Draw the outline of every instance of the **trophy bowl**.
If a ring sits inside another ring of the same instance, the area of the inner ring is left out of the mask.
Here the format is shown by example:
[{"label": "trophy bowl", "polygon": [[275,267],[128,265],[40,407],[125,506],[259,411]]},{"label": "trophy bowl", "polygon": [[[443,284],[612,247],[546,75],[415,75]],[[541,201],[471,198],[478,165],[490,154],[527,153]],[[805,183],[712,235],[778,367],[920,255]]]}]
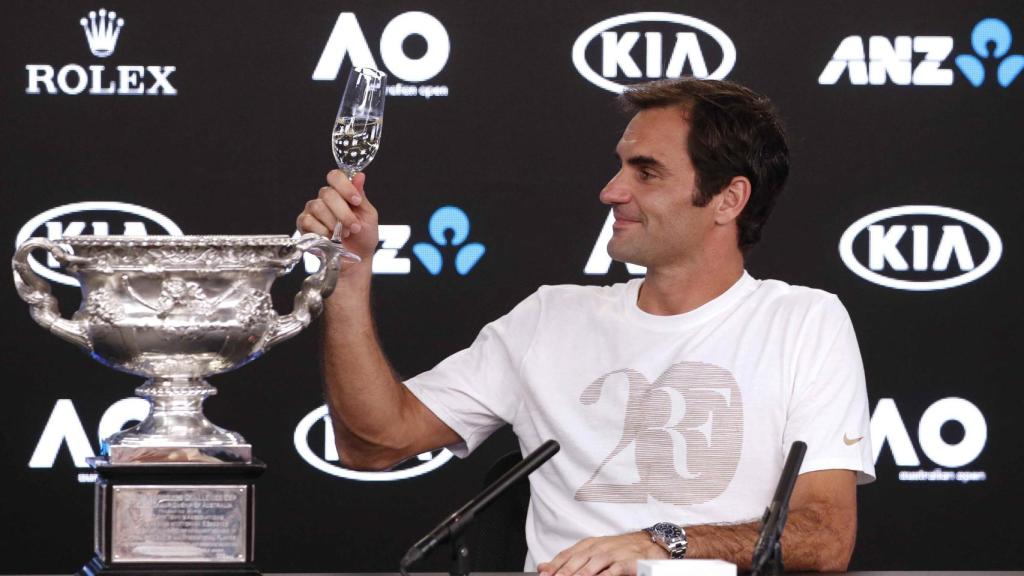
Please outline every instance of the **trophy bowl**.
[{"label": "trophy bowl", "polygon": [[[12,262],[18,294],[29,304],[32,319],[58,336],[83,348],[99,361],[118,370],[149,378],[135,393],[151,402],[150,415],[136,426],[103,440],[102,452],[112,464],[176,462],[251,462],[251,446],[238,434],[213,425],[202,413],[202,401],[217,392],[204,378],[250,363],[276,344],[301,332],[322,309],[322,302],[335,288],[341,259],[355,259],[335,242],[311,233],[298,238],[283,236],[67,236],[56,242],[35,237],[20,246]],[[47,250],[80,282],[83,303],[70,320],[62,317],[48,283],[33,272],[28,257],[33,250]],[[290,314],[280,315],[273,309],[270,290],[275,279],[291,270],[307,251],[321,261],[320,270],[306,278]]]}]

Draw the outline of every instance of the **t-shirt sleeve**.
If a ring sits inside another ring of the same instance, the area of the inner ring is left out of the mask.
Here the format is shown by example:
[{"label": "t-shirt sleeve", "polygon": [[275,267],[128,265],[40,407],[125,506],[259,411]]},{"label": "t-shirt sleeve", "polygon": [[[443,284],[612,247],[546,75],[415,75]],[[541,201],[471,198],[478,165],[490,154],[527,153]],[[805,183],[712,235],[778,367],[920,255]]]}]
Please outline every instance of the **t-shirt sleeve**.
[{"label": "t-shirt sleeve", "polygon": [[784,452],[796,440],[803,440],[808,446],[800,473],[830,469],[856,470],[859,485],[873,481],[875,477],[869,420],[869,412],[864,369],[855,333],[847,311],[836,297],[830,295],[820,308],[811,312],[801,338],[802,344],[796,360],[794,389],[790,401],[784,440]]},{"label": "t-shirt sleeve", "polygon": [[470,347],[451,355],[432,369],[407,380],[405,384],[412,393],[463,439],[462,443],[447,447],[460,458],[468,455],[498,428],[513,421],[521,403],[521,368],[523,360],[533,340],[541,310],[539,291],[527,298],[506,315],[484,327]]}]

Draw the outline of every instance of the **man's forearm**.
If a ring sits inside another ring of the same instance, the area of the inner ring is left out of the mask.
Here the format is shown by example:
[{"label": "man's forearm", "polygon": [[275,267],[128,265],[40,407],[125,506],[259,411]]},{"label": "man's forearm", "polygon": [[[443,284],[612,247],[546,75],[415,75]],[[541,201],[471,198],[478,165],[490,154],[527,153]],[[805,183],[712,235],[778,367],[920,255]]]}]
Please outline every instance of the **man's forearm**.
[{"label": "man's forearm", "polygon": [[338,281],[339,290],[325,302],[322,359],[325,395],[334,425],[339,454],[344,464],[359,468],[378,468],[389,465],[402,456],[393,453],[398,447],[393,446],[394,423],[401,422],[405,391],[386,359],[377,338],[370,305],[370,269],[365,263],[360,269],[347,271]]},{"label": "man's forearm", "polygon": [[[798,510],[790,510],[782,541],[783,547],[783,559],[787,570],[824,571],[845,571],[852,553],[855,538],[856,522],[855,517],[844,519],[829,518],[830,508],[823,504],[810,504]],[[762,523],[756,522],[726,525],[700,525],[686,527],[688,546],[687,558],[722,559],[734,563],[742,569],[750,569],[755,545]]]}]

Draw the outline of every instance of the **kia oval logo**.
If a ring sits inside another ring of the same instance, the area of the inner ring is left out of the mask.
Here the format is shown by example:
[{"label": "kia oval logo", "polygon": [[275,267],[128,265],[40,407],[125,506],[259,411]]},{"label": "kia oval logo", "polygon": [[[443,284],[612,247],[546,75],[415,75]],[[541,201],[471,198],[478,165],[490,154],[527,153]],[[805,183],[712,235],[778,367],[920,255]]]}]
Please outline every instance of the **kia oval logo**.
[{"label": "kia oval logo", "polygon": [[[296,427],[293,440],[297,452],[307,463],[321,471],[338,477],[362,481],[390,481],[407,479],[433,471],[448,462],[454,455],[446,449],[421,455],[406,461],[397,469],[381,472],[354,471],[328,461],[338,459],[334,446],[333,428],[330,423],[327,406],[323,405],[315,409],[304,417]],[[323,441],[325,456],[320,458],[310,447],[309,438],[311,432],[318,423],[323,423]]]},{"label": "kia oval logo", "polygon": [[959,210],[938,206],[903,206],[877,211],[854,222],[842,235],[839,245],[840,256],[848,268],[863,279],[890,288],[914,291],[923,291],[947,289],[973,282],[991,271],[997,265],[1002,253],[1002,242],[996,230],[978,217]]},{"label": "kia oval logo", "polygon": [[[638,81],[677,77],[687,74],[699,78],[724,79],[736,63],[736,49],[730,38],[720,29],[705,21],[686,15],[662,12],[641,12],[613,17],[600,22],[585,30],[575,41],[572,51],[573,63],[582,76],[599,87],[617,93],[623,92],[628,86],[615,81],[620,78]],[[600,54],[600,74],[588,63],[588,49],[598,37],[601,45],[590,51],[592,56]],[[707,38],[713,41],[721,53],[718,67],[709,72],[708,57],[720,57],[707,49],[712,47]],[[634,59],[634,48],[644,53],[643,62]],[[648,24],[644,26],[626,27],[631,24]],[[674,33],[667,33],[666,23]]]},{"label": "kia oval logo", "polygon": [[[66,235],[82,235],[88,233],[99,235],[145,236],[154,234],[179,236],[183,234],[180,228],[169,218],[153,210],[137,205],[118,202],[90,201],[69,204],[50,209],[30,219],[18,232],[15,242],[15,249],[32,237],[41,236],[56,241]],[[80,283],[72,276],[59,272],[59,264],[52,255],[48,255],[45,263],[40,262],[30,255],[28,261],[31,267],[37,274],[54,282],[77,287]]]}]

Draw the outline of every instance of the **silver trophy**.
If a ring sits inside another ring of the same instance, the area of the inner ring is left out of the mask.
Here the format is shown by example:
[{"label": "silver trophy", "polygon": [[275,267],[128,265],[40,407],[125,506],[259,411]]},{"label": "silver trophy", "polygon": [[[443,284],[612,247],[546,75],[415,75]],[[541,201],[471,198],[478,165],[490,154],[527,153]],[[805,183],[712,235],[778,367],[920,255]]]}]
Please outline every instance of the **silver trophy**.
[{"label": "silver trophy", "polygon": [[[253,482],[266,466],[253,458],[251,447],[240,434],[215,426],[203,415],[202,402],[217,391],[204,378],[244,365],[303,330],[321,310],[323,299],[334,290],[341,260],[351,258],[338,244],[312,233],[295,239],[284,236],[170,236],[160,237],[70,236],[56,242],[38,238],[22,243],[12,261],[17,292],[29,304],[32,319],[58,336],[75,344],[109,367],[149,378],[135,393],[150,402],[150,413],[140,424],[103,440],[101,456],[92,462],[97,472],[95,558],[82,569],[84,573],[150,573],[168,570],[249,574],[258,572],[252,564]],[[62,317],[48,283],[33,272],[28,258],[33,250],[46,250],[81,282],[82,304],[71,320]],[[275,279],[291,270],[307,252],[321,260],[320,270],[306,278],[289,315],[279,315],[273,308],[269,291]]]}]

